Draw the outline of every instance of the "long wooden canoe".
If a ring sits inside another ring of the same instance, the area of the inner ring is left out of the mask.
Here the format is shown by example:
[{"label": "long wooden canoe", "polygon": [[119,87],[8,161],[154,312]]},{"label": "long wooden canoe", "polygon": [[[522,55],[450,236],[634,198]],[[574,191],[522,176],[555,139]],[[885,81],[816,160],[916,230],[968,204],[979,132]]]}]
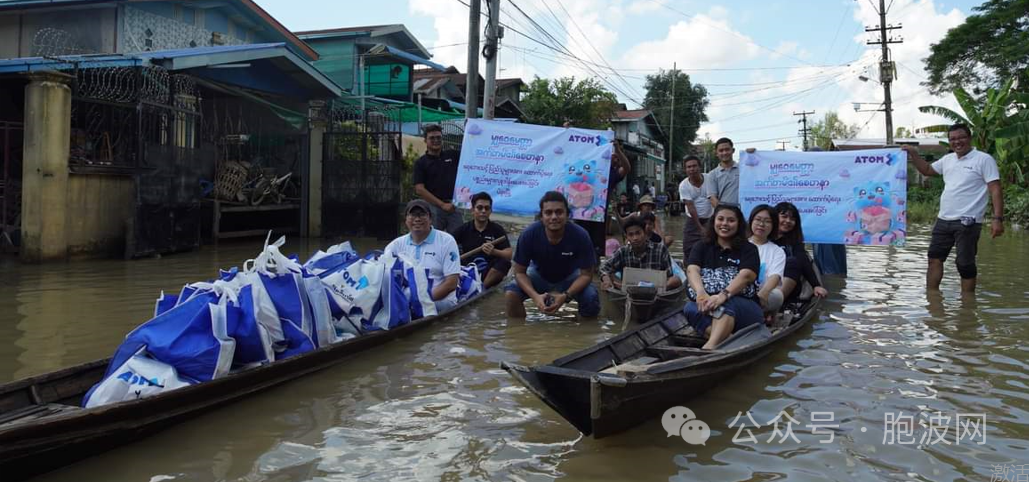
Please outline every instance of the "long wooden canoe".
[{"label": "long wooden canoe", "polygon": [[640,326],[594,346],[558,359],[549,364],[532,367],[503,363],[501,367],[584,434],[600,438],[621,432],[654,417],[723,381],[765,356],[814,317],[819,300],[813,297],[787,311],[771,329],[762,324],[752,325],[735,333],[713,350],[699,349],[707,340],[696,335],[680,309],[671,310]]},{"label": "long wooden canoe", "polygon": [[257,367],[232,373],[222,378],[162,393],[150,398],[122,402],[89,409],[81,408],[83,395],[103,377],[110,359],[99,360],[0,385],[0,480],[12,482],[50,471],[138,439],[209,410],[339,363],[348,356],[407,335],[453,316],[499,289],[504,283],[500,284],[436,316],[426,317],[387,331],[376,331],[300,355]]}]

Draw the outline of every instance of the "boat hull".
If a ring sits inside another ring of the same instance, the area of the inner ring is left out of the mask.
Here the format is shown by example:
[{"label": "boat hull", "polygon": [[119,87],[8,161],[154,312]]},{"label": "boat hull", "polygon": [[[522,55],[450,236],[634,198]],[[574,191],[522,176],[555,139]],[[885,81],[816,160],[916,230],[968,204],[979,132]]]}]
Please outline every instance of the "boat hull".
[{"label": "boat hull", "polygon": [[[495,291],[496,287],[437,316],[421,319],[388,331],[378,331],[273,363],[233,373],[222,378],[162,393],[154,397],[87,409],[78,408],[86,391],[103,377],[109,360],[100,360],[10,383],[0,386],[0,420],[11,419],[0,423],[0,473],[5,481],[17,481],[58,468],[152,434],[179,422],[339,363],[349,356],[405,336],[452,317]],[[61,413],[46,415],[47,410],[60,408]],[[33,410],[45,414],[37,417],[31,414]]]}]

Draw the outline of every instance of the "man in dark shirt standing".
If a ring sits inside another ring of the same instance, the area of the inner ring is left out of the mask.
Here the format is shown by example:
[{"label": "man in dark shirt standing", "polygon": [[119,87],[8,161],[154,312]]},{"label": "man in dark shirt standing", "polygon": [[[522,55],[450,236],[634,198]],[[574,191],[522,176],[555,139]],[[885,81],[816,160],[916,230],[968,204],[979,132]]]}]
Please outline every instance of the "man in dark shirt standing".
[{"label": "man in dark shirt standing", "polygon": [[588,233],[582,228],[568,221],[569,209],[567,199],[560,193],[550,190],[540,200],[541,220],[530,225],[520,236],[514,256],[515,281],[505,287],[508,317],[524,318],[526,314],[523,302],[530,298],[541,313],[555,314],[561,306],[573,299],[578,300],[580,316],[595,317],[601,312],[599,293],[592,283],[592,273],[596,260]]},{"label": "man in dark shirt standing", "polygon": [[481,247],[481,252],[473,258],[483,282],[483,288],[487,289],[500,283],[510,270],[513,253],[513,248],[508,240],[496,241],[507,236],[503,227],[489,220],[492,209],[492,198],[487,192],[481,192],[472,196],[471,200],[473,220],[462,225],[453,234],[463,254]]},{"label": "man in dark shirt standing", "polygon": [[443,150],[443,140],[442,129],[438,124],[425,127],[426,154],[417,159],[414,164],[413,181],[416,195],[427,201],[430,205],[434,228],[452,233],[463,224],[463,217],[452,202],[460,157],[460,152],[455,150]]}]

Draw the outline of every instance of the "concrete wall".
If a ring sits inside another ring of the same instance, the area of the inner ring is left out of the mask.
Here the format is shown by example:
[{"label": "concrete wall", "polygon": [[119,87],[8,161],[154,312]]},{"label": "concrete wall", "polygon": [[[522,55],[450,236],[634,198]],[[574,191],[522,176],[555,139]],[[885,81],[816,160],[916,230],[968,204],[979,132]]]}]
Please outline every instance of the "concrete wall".
[{"label": "concrete wall", "polygon": [[68,179],[67,214],[67,224],[66,233],[69,256],[86,255],[94,256],[119,255],[123,253],[125,242],[125,221],[134,216],[135,208],[135,183],[131,177],[123,176],[70,174]]},{"label": "concrete wall", "polygon": [[[67,10],[25,14],[14,13],[0,16],[0,58],[12,58],[36,56],[40,53],[59,55],[63,54],[108,53],[115,52],[117,21],[116,8],[86,8],[88,9]],[[43,36],[38,39],[43,45],[37,47],[37,32],[44,28],[55,29],[54,35]]]}]

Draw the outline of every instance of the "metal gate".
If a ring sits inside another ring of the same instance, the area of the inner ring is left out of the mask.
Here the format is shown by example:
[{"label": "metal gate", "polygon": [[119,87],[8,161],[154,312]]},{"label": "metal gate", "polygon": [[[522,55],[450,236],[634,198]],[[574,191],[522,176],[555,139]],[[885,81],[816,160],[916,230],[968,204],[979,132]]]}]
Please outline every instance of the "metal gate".
[{"label": "metal gate", "polygon": [[329,125],[325,134],[322,172],[323,180],[322,219],[323,233],[327,236],[352,235],[391,239],[398,235],[401,197],[401,178],[402,160],[400,142],[401,137],[398,111],[387,108],[361,110],[355,106],[336,104],[328,111]]},{"label": "metal gate", "polygon": [[17,247],[20,243],[21,192],[23,139],[23,124],[19,122],[0,121],[0,162],[2,166],[0,173],[0,253],[7,249]]}]

